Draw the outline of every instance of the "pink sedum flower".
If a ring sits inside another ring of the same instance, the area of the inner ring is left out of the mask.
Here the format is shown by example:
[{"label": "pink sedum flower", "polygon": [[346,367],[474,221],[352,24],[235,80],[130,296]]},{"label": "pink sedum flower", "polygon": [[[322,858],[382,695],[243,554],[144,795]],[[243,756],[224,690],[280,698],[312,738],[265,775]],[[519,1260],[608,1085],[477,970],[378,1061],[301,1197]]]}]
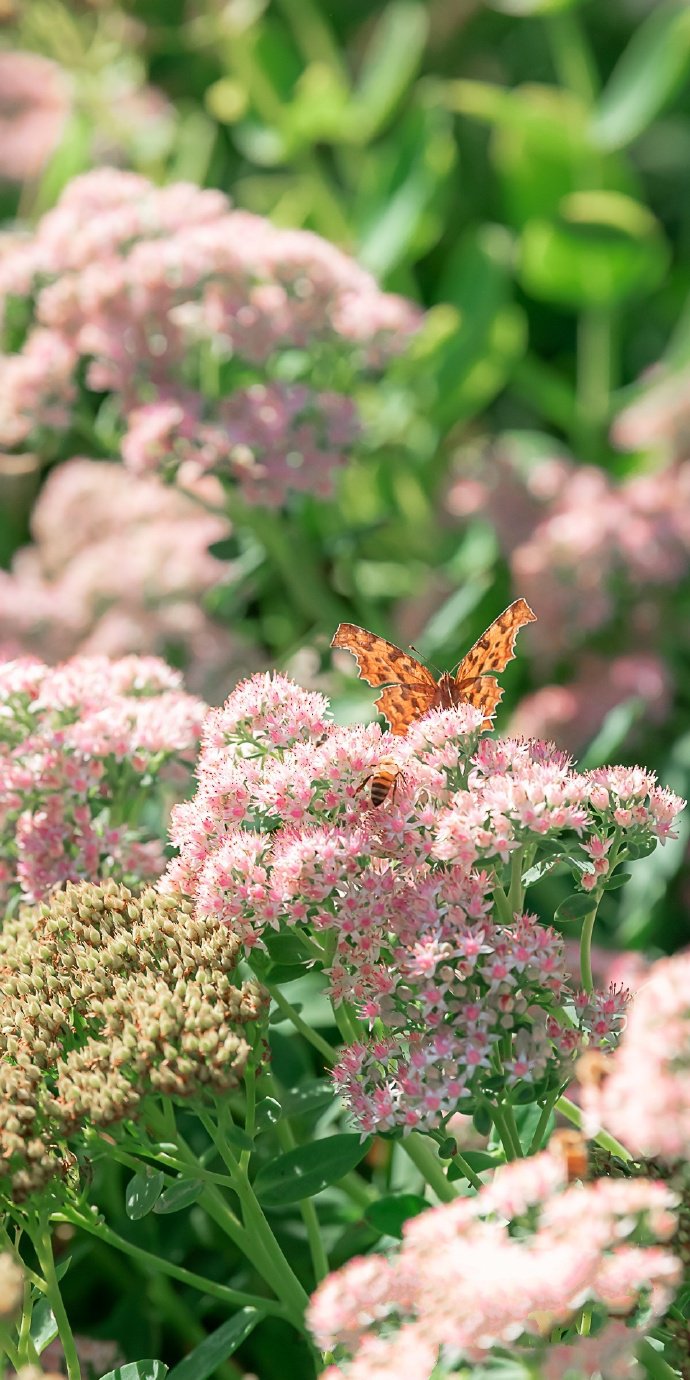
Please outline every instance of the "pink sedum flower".
[{"label": "pink sedum flower", "polygon": [[0,836],[4,867],[0,879],[3,900],[19,891],[25,900],[40,901],[55,887],[70,881],[95,880],[104,874],[139,879],[160,875],[166,859],[159,838],[137,825],[118,822],[131,814],[132,799],[160,814],[165,799],[160,773],[183,770],[195,753],[206,705],[183,692],[180,675],[154,657],[128,657],[116,662],[82,657],[53,668],[31,660],[0,664]]},{"label": "pink sedum flower", "polygon": [[[623,1314],[634,1323],[629,1333],[639,1339],[638,1305],[645,1305],[647,1326],[667,1308],[681,1276],[680,1263],[663,1244],[641,1244],[636,1236],[641,1225],[649,1236],[664,1244],[674,1234],[676,1198],[663,1183],[600,1180],[593,1183],[566,1185],[564,1161],[549,1152],[499,1168],[491,1184],[472,1198],[460,1198],[407,1221],[401,1246],[390,1256],[355,1259],[330,1276],[314,1292],[307,1317],[319,1347],[328,1350],[340,1345],[351,1357],[334,1373],[350,1379],[375,1380],[404,1343],[432,1348],[430,1356],[421,1352],[417,1380],[429,1380],[436,1365],[459,1359],[470,1365],[479,1362],[496,1346],[532,1362],[549,1361],[548,1336],[555,1327],[568,1327],[585,1303]],[[622,1351],[630,1359],[630,1350],[623,1346],[620,1331],[608,1334],[609,1351],[599,1353],[618,1361]],[[369,1364],[375,1359],[383,1367],[376,1373]],[[532,1339],[530,1351],[522,1350],[527,1339]]]},{"label": "pink sedum flower", "polygon": [[600,1084],[586,1083],[582,1090],[582,1101],[591,1128],[603,1125],[625,1144],[634,1156],[658,1158],[672,1163],[690,1156],[690,1006],[688,1000],[690,977],[690,954],[682,953],[656,962],[635,995],[620,1046],[610,1064],[610,1072]]},{"label": "pink sedum flower", "polygon": [[[265,674],[243,682],[205,721],[195,797],[173,810],[171,839],[179,851],[159,885],[233,927],[248,951],[266,949],[275,930],[305,936],[305,959],[320,960],[333,1004],[349,1006],[370,1036],[346,1047],[334,1072],[335,1085],[362,1132],[435,1128],[491,1090],[498,1058],[506,1087],[537,1100],[570,1076],[574,1060],[584,1047],[612,1048],[623,1024],[627,994],[617,989],[593,993],[581,1001],[567,982],[562,938],[531,915],[517,881],[548,846],[548,866],[561,859],[585,892],[591,874],[597,899],[625,841],[649,845],[666,835],[682,802],[660,791],[652,777],[636,768],[581,774],[553,744],[481,737],[482,713],[468,705],[426,716],[404,738],[381,732],[377,724],[342,728],[332,723],[324,696],[301,689],[283,676]],[[397,771],[383,804],[373,807],[370,786],[382,758],[392,757]],[[575,1024],[556,1019],[564,1003],[574,1008]]]},{"label": "pink sedum flower", "polygon": [[55,432],[69,443],[80,405],[93,408],[95,394],[108,394],[110,441],[114,422],[126,465],[139,474],[155,472],[173,478],[184,466],[234,482],[248,503],[280,506],[294,490],[329,496],[337,472],[360,433],[362,423],[356,395],[363,376],[381,375],[419,328],[423,313],[408,301],[382,293],[370,275],[343,252],[309,231],[279,229],[260,217],[232,209],[223,193],[180,182],[161,188],[134,174],[102,167],[73,180],[30,237],[0,251],[0,311],[13,298],[25,298],[31,321],[19,352],[0,357],[0,446],[55,444]]}]

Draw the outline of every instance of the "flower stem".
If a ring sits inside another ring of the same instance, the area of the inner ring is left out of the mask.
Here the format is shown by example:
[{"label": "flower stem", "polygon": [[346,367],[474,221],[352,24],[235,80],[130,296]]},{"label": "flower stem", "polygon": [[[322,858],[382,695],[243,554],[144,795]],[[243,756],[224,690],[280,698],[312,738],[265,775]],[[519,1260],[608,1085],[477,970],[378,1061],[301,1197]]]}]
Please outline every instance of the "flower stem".
[{"label": "flower stem", "polygon": [[[630,1152],[616,1139],[609,1133],[601,1129],[593,1138],[597,1144],[626,1162],[632,1159]],[[560,1096],[555,1105],[557,1110],[579,1129],[583,1129],[584,1121],[581,1109],[565,1096]]]},{"label": "flower stem", "polygon": [[507,1160],[515,1160],[518,1156],[513,1137],[505,1119],[503,1108],[498,1106],[497,1104],[491,1103],[489,1109],[491,1117],[502,1144]]},{"label": "flower stem", "polygon": [[592,992],[594,987],[591,962],[591,948],[593,932],[597,915],[598,903],[594,904],[593,910],[583,919],[580,943],[580,973],[582,986],[585,992]]},{"label": "flower stem", "polygon": [[542,1147],[543,1138],[548,1125],[549,1118],[552,1112],[561,1090],[557,1088],[553,1093],[549,1094],[544,1103],[540,1118],[529,1146],[528,1154],[531,1155],[538,1152]]},{"label": "flower stem", "polygon": [[17,1372],[20,1368],[21,1362],[17,1347],[11,1338],[9,1330],[5,1323],[0,1322],[0,1351],[6,1356],[10,1363]]},{"label": "flower stem", "polygon": [[[306,1230],[316,1285],[329,1273],[330,1267],[323,1243],[318,1216],[314,1203],[308,1197],[299,1201],[300,1211]],[[277,1124],[277,1135],[283,1150],[288,1151],[296,1147],[296,1141],[291,1127],[287,1118],[281,1118]],[[278,1101],[280,1100],[280,1093],[271,1074],[267,1074],[263,1079]]]},{"label": "flower stem", "polygon": [[273,987],[269,984],[264,984],[268,989],[278,1008],[293,1025],[298,1032],[318,1051],[329,1065],[334,1064],[337,1054],[329,1043],[306,1023],[278,987]]},{"label": "flower stem", "polygon": [[27,1231],[33,1242],[46,1285],[46,1294],[56,1322],[67,1369],[68,1380],[81,1380],[81,1369],[74,1338],[60,1290],[55,1268],[50,1227],[45,1219],[36,1224],[36,1229]]},{"label": "flower stem", "polygon": [[130,1256],[153,1273],[162,1272],[179,1282],[237,1308],[251,1307],[276,1316],[285,1318],[286,1312],[282,1304],[274,1300],[237,1290],[174,1264],[165,1257],[159,1257],[122,1237],[94,1215],[86,1212],[82,1213],[75,1209],[65,1208],[55,1215],[55,1220],[65,1221],[90,1233],[106,1244]]},{"label": "flower stem", "polygon": [[511,1138],[516,1158],[522,1158],[524,1155],[514,1114],[513,1108],[510,1102],[506,1101],[503,1105],[502,1109],[504,1113],[506,1127]]},{"label": "flower stem", "polygon": [[403,1150],[413,1162],[426,1182],[441,1202],[452,1202],[458,1196],[454,1186],[449,1182],[438,1158],[427,1139],[417,1132],[413,1132],[402,1138],[400,1143]]},{"label": "flower stem", "polygon": [[501,924],[510,925],[513,923],[513,915],[508,898],[497,878],[492,888],[492,894],[499,920]]},{"label": "flower stem", "polygon": [[522,910],[523,898],[522,875],[522,868],[525,848],[521,847],[514,851],[511,856],[509,889],[507,898],[511,913],[511,919]]}]

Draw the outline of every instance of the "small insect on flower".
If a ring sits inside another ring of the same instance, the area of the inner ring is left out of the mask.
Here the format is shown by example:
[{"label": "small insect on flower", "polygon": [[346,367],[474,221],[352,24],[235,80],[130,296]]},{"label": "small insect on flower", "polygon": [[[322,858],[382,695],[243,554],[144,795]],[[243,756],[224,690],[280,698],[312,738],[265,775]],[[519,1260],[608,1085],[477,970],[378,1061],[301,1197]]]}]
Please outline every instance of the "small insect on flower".
[{"label": "small insect on flower", "polygon": [[371,781],[370,796],[372,805],[376,808],[382,805],[389,795],[394,802],[397,790],[398,781],[404,780],[404,774],[398,763],[390,756],[384,756],[379,761],[374,772],[365,777],[357,788],[356,795]]}]

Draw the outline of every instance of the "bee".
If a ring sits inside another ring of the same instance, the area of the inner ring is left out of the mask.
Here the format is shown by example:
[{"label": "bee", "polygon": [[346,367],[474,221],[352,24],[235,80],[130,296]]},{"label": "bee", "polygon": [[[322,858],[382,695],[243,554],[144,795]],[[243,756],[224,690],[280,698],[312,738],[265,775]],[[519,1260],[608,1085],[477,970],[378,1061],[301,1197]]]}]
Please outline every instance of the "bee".
[{"label": "bee", "polygon": [[374,772],[367,776],[358,787],[356,794],[371,781],[370,795],[372,804],[375,808],[380,807],[389,795],[394,802],[399,780],[404,779],[404,773],[395,759],[389,756],[384,756],[379,761]]}]

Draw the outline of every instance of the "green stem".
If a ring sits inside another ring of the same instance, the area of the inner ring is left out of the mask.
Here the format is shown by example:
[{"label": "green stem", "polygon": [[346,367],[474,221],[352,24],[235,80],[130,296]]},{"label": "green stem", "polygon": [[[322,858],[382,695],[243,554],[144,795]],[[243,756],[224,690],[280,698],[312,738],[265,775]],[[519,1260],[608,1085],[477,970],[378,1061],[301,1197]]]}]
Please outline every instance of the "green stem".
[{"label": "green stem", "polygon": [[244,1247],[245,1254],[256,1263],[258,1269],[284,1303],[290,1314],[290,1319],[298,1330],[304,1331],[303,1314],[308,1301],[308,1297],[286,1258],[261,1208],[245,1173],[241,1172],[239,1166],[219,1129],[210,1116],[200,1113],[200,1119],[233,1179],[234,1190],[240,1200],[244,1225],[244,1232],[250,1248]]},{"label": "green stem", "polygon": [[592,992],[594,987],[591,963],[591,948],[593,932],[597,916],[598,904],[597,900],[592,911],[583,919],[580,943],[580,972],[582,987],[585,992]]},{"label": "green stem", "polygon": [[[300,1200],[300,1210],[306,1230],[315,1280],[317,1284],[329,1273],[330,1267],[323,1243],[318,1216],[314,1203],[308,1197]],[[282,1117],[277,1124],[277,1136],[284,1151],[291,1151],[297,1143],[288,1119]],[[280,1101],[280,1091],[270,1073],[264,1076],[264,1082],[276,1100]]]},{"label": "green stem", "polygon": [[510,867],[510,881],[507,901],[513,917],[522,910],[523,898],[522,871],[524,848],[520,847],[512,853]]},{"label": "green stem", "polygon": [[507,1159],[512,1161],[518,1157],[512,1135],[506,1123],[503,1110],[498,1104],[490,1103],[490,1114],[500,1139]]},{"label": "green stem", "polygon": [[560,85],[570,90],[581,98],[585,104],[590,105],[596,100],[598,82],[594,60],[578,17],[571,11],[558,11],[548,15],[545,22],[555,68]]},{"label": "green stem", "polygon": [[94,1215],[80,1212],[76,1209],[66,1208],[54,1216],[56,1220],[65,1221],[88,1232],[106,1244],[137,1260],[143,1268],[153,1273],[162,1272],[181,1283],[237,1308],[250,1307],[282,1318],[286,1318],[286,1311],[280,1302],[234,1289],[172,1263],[166,1257],[159,1257],[122,1237]]},{"label": "green stem", "polygon": [[0,1349],[6,1356],[13,1368],[18,1371],[22,1363],[21,1363],[19,1351],[12,1339],[8,1328],[4,1323],[0,1321]]},{"label": "green stem", "polygon": [[50,1228],[48,1222],[44,1220],[36,1224],[35,1230],[29,1231],[46,1284],[46,1294],[56,1322],[67,1369],[68,1380],[81,1380],[81,1369],[74,1337],[61,1294],[55,1268]]},{"label": "green stem", "polygon": [[[597,1144],[626,1162],[632,1159],[630,1152],[614,1137],[604,1130],[600,1130],[593,1138]],[[583,1129],[584,1119],[581,1109],[565,1096],[560,1096],[555,1105],[557,1110],[579,1129]]]},{"label": "green stem", "polygon": [[269,984],[265,984],[278,1008],[293,1025],[298,1032],[318,1051],[330,1066],[336,1061],[336,1053],[329,1043],[306,1023],[278,987],[273,987]]},{"label": "green stem", "polygon": [[612,361],[612,322],[610,312],[602,308],[591,308],[582,312],[578,324],[577,357],[577,387],[580,439],[582,444],[588,448],[598,447],[609,419],[610,405]]},{"label": "green stem", "polygon": [[511,1138],[516,1158],[523,1158],[524,1154],[520,1140],[514,1114],[513,1108],[510,1102],[505,1102],[503,1105],[506,1127]]},{"label": "green stem", "polygon": [[492,889],[492,895],[499,920],[502,924],[509,925],[513,925],[513,916],[507,896],[501,884],[496,879]]},{"label": "green stem", "polygon": [[457,1150],[453,1156],[452,1162],[461,1170],[463,1174],[477,1191],[481,1190],[483,1186],[482,1180],[479,1176],[472,1168],[462,1154]]},{"label": "green stem", "polygon": [[448,1180],[440,1162],[429,1141],[417,1132],[411,1132],[400,1141],[401,1148],[415,1165],[426,1182],[441,1202],[453,1202],[457,1196],[457,1191]]},{"label": "green stem", "polygon": [[541,1149],[544,1135],[552,1112],[561,1090],[557,1088],[553,1093],[549,1094],[544,1103],[540,1117],[529,1147],[528,1155],[535,1154]]},{"label": "green stem", "polygon": [[638,1344],[637,1355],[651,1380],[679,1380],[679,1372],[672,1368],[646,1338]]},{"label": "green stem", "polygon": [[[245,1133],[253,1140],[255,1132],[256,1112],[256,1077],[254,1068],[248,1068],[245,1073],[246,1102],[245,1113]],[[240,1172],[246,1175],[252,1151],[250,1147],[241,1152],[239,1160]]]}]

